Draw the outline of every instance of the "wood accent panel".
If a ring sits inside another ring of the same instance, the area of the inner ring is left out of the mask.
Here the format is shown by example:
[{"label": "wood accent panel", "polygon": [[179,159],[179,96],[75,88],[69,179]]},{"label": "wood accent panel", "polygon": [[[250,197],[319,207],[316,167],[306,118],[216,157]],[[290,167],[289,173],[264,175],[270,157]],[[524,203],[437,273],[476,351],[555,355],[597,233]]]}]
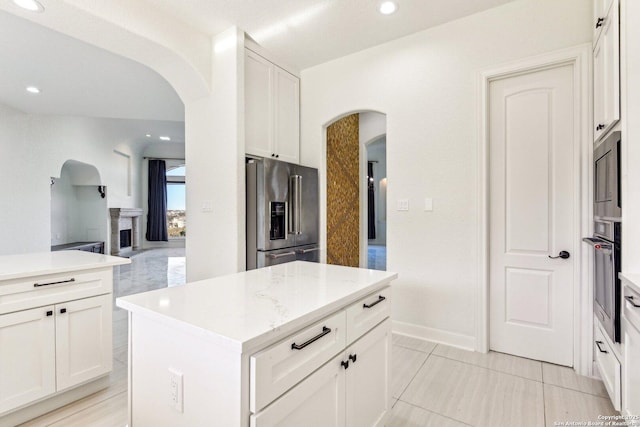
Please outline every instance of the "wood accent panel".
[{"label": "wood accent panel", "polygon": [[359,267],[359,218],[360,214],[359,197],[359,114],[353,114],[337,121],[327,128],[327,264]]}]

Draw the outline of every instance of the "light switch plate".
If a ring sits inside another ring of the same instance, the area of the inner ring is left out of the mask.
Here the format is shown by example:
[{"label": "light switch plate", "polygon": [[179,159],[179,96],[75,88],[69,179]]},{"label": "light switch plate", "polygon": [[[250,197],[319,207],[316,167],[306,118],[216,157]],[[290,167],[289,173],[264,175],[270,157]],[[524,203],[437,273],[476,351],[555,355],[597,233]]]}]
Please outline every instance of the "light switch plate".
[{"label": "light switch plate", "polygon": [[397,210],[400,211],[409,211],[409,200],[407,199],[398,199],[397,202]]},{"label": "light switch plate", "polygon": [[429,198],[425,198],[424,207],[424,211],[433,211],[433,199]]}]

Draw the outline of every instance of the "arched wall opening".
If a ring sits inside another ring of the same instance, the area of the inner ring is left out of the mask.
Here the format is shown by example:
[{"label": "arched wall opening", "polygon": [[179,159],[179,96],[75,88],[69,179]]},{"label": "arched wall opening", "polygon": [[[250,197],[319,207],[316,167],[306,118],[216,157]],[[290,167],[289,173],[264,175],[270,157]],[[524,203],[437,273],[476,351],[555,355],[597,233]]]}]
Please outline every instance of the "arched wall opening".
[{"label": "arched wall opening", "polygon": [[105,242],[104,252],[108,254],[109,246],[109,222],[107,194],[107,187],[102,185],[100,173],[95,166],[74,160],[67,160],[62,166],[59,176],[51,178],[51,242],[52,250],[55,246],[84,242]]},{"label": "arched wall opening", "polygon": [[[368,110],[357,110],[342,114],[327,122],[323,127],[324,147],[320,166],[324,173],[324,191],[321,191],[321,206],[326,206],[325,214],[321,219],[321,228],[324,239],[325,250],[323,254],[323,262],[369,268],[368,243],[369,239],[368,200],[368,162],[367,158],[368,144],[384,138],[386,143],[386,114]],[[383,217],[386,219],[386,203]],[[385,145],[385,164],[386,162],[386,144]]]}]

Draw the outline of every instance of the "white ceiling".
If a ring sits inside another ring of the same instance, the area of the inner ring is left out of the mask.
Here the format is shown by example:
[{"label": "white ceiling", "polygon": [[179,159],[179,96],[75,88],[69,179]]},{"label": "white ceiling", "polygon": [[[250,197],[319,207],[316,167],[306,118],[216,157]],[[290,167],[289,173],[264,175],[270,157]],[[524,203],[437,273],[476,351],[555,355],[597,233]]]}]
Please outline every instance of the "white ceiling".
[{"label": "white ceiling", "polygon": [[[159,75],[145,66],[0,10],[0,102],[28,113],[70,115],[143,120],[184,122],[184,106],[173,88]],[[152,7],[207,34],[217,34],[233,24],[244,30],[257,42],[290,65],[303,69],[431,27],[506,3],[513,0],[398,0],[399,10],[391,16],[381,15],[377,10],[380,0],[144,0]],[[25,93],[26,85],[36,85],[43,91],[36,96]]]},{"label": "white ceiling", "polygon": [[378,7],[382,0],[146,0],[147,2],[208,34],[216,34],[234,25],[244,30],[258,43],[288,63],[303,69],[453,20],[507,3],[513,0],[396,0],[399,6],[398,12],[388,16],[378,13]]}]

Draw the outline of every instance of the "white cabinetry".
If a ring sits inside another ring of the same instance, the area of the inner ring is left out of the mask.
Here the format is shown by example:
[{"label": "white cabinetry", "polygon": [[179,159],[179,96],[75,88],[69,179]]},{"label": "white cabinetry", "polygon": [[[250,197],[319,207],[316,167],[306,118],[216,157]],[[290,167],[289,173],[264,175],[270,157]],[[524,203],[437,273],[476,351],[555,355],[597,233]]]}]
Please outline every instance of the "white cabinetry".
[{"label": "white cabinetry", "polygon": [[264,427],[333,426],[366,427],[383,426],[390,408],[389,379],[391,340],[391,321],[387,320],[375,328],[358,341],[330,361],[261,412],[251,416],[251,427]]},{"label": "white cabinetry", "polygon": [[55,392],[55,322],[53,316],[53,305],[9,314],[0,315],[0,414]]},{"label": "white cabinetry", "polygon": [[621,404],[621,365],[614,351],[614,345],[601,327],[597,318],[594,334],[594,356],[597,367],[606,389],[610,397],[612,404],[616,410],[620,410]]},{"label": "white cabinetry", "polygon": [[[391,407],[390,380],[391,333],[390,306],[392,298],[390,283],[397,275],[393,273],[298,261],[201,281],[182,287],[128,296],[116,300],[117,305],[129,311],[129,383],[130,427],[187,427],[213,424],[234,427],[306,426],[327,427],[366,427],[383,426]],[[184,400],[178,410],[166,387],[170,372],[181,372],[185,393],[178,393]]]},{"label": "white cabinetry", "polygon": [[[331,316],[253,356],[251,366],[251,427],[291,426],[337,426],[364,427],[383,426],[390,407],[389,383],[391,340],[391,322],[389,318],[389,287],[364,298]],[[322,414],[317,417],[309,414]],[[338,350],[342,352],[333,357]]]},{"label": "white cabinetry", "polygon": [[614,0],[594,0],[594,12],[593,31],[594,29],[593,37],[594,43],[596,42],[601,33],[609,10]]},{"label": "white cabinetry", "polygon": [[245,150],[247,154],[263,157],[271,157],[280,160],[295,163],[299,163],[299,78],[293,75],[249,49],[245,49]]},{"label": "white cabinetry", "polygon": [[106,374],[112,370],[112,298],[110,294],[72,301],[55,306],[56,327],[56,350],[55,354],[57,391],[61,391],[82,383],[93,378]]},{"label": "white cabinetry", "polygon": [[2,370],[0,377],[0,414],[60,391],[64,390],[110,372],[112,368],[111,329],[111,295],[105,295],[12,313],[0,315],[0,366]]},{"label": "white cabinetry", "polygon": [[623,355],[623,409],[622,413],[626,415],[640,415],[640,291],[631,287],[628,283],[623,288],[623,323],[622,321],[624,346]]},{"label": "white cabinetry", "polygon": [[[62,251],[53,253],[0,257],[0,355],[0,425],[14,425],[94,392],[107,385],[100,378],[112,371],[112,266],[131,262],[125,259],[77,251]],[[24,272],[14,271],[16,265],[24,268]]]},{"label": "white cabinetry", "polygon": [[594,65],[594,141],[598,141],[603,136],[620,120],[620,61],[619,54],[620,50],[619,35],[619,5],[618,0],[610,0],[607,2],[603,2],[604,6],[609,5],[606,15],[598,17],[598,31],[593,53]]}]

